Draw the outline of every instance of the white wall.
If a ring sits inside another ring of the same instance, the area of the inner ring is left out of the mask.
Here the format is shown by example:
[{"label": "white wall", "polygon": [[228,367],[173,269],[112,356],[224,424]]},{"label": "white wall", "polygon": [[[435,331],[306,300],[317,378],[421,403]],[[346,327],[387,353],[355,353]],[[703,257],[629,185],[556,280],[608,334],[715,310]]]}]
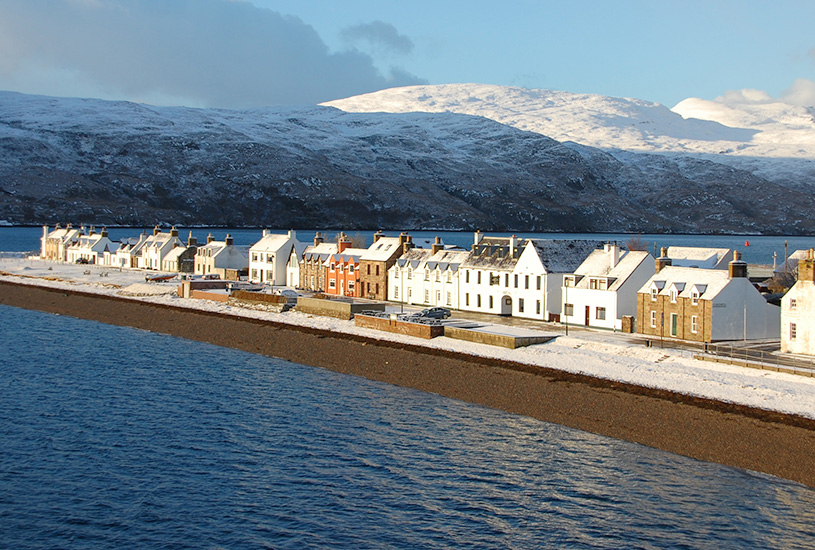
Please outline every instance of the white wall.
[{"label": "white wall", "polygon": [[711,339],[715,341],[720,340],[728,340],[780,338],[780,308],[770,305],[753,286],[747,278],[733,278],[716,297],[713,301]]},{"label": "white wall", "polygon": [[[782,299],[781,330],[781,351],[788,353],[815,355],[815,284],[799,280]],[[796,340],[790,340],[790,323],[796,323]],[[796,309],[790,309],[790,303],[792,299],[796,299]]]}]

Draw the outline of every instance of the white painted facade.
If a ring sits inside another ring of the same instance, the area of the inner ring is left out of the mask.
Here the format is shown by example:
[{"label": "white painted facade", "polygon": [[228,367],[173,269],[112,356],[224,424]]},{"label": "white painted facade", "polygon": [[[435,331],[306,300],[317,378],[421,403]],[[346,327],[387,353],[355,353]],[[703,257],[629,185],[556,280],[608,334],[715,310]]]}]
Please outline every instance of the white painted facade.
[{"label": "white painted facade", "polygon": [[650,253],[642,251],[626,251],[614,244],[606,244],[602,250],[595,250],[572,274],[565,277],[562,289],[562,321],[567,323],[614,330],[622,330],[622,316],[636,316],[638,291],[655,272],[654,258]]},{"label": "white painted facade", "polygon": [[249,254],[248,247],[234,246],[232,237],[227,235],[225,241],[216,241],[209,237],[206,245],[198,247],[195,257],[194,274],[199,275],[206,275],[215,274],[225,279],[227,270],[240,270],[247,269],[249,264]]},{"label": "white painted facade", "polygon": [[174,248],[185,245],[178,237],[178,231],[173,227],[169,233],[164,233],[156,226],[152,235],[148,236],[145,241],[141,246],[138,255],[138,268],[157,271],[162,269],[162,263],[165,258]]},{"label": "white painted facade", "polygon": [[799,260],[797,268],[798,280],[782,299],[781,304],[781,351],[785,353],[815,355],[815,264],[815,254],[811,248],[803,258]]},{"label": "white painted facade", "polygon": [[105,250],[110,251],[115,247],[112,242],[108,237],[107,231],[103,230],[100,234],[92,231],[88,236],[84,235],[80,236],[71,244],[66,249],[66,261],[70,263],[76,263],[82,261],[93,264],[103,264]]},{"label": "white painted facade", "polygon": [[[289,271],[292,251],[304,246],[297,240],[295,231],[291,230],[286,234],[273,234],[264,229],[261,239],[249,248],[249,280],[256,283],[265,283],[276,286],[286,286],[291,280]],[[296,280],[299,280],[299,267]]]},{"label": "white painted facade", "polygon": [[67,248],[77,240],[84,232],[73,228],[69,223],[66,228],[61,228],[58,224],[53,231],[49,231],[47,226],[43,226],[43,236],[41,239],[41,258],[50,260],[63,261],[67,261]]}]

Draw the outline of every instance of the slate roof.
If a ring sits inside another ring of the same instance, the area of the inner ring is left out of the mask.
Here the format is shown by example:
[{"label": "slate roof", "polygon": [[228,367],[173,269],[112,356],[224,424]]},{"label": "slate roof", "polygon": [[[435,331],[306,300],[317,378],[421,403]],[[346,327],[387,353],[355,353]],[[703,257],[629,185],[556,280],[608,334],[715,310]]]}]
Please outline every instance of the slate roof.
[{"label": "slate roof", "polygon": [[541,239],[531,239],[529,241],[536,251],[547,273],[573,273],[586,259],[593,252],[603,244],[599,241],[587,240],[563,240]]},{"label": "slate roof", "polygon": [[692,247],[670,246],[667,251],[667,255],[672,261],[672,266],[683,267],[694,267],[712,269],[726,265],[732,258],[733,254],[732,250],[727,248],[712,248]]}]

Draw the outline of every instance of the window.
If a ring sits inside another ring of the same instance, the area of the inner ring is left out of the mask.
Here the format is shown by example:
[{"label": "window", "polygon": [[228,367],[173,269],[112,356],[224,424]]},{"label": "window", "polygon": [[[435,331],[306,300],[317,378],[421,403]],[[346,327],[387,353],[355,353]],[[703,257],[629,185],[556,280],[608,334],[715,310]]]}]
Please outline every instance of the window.
[{"label": "window", "polygon": [[522,313],[523,311],[524,313],[524,299],[522,298],[521,297],[518,301],[518,311]]},{"label": "window", "polygon": [[514,288],[518,288],[518,276],[516,273],[514,276]]},{"label": "window", "polygon": [[602,307],[597,307],[596,310],[596,319],[599,320],[605,320],[606,318],[606,308]]},{"label": "window", "polygon": [[379,288],[379,283],[376,283],[375,286],[375,292],[378,296],[380,291]]},{"label": "window", "polygon": [[336,287],[336,283],[334,279],[330,279],[329,282],[329,287],[330,289],[334,289]]},{"label": "window", "polygon": [[481,308],[481,296],[479,293],[477,296],[477,307]]},{"label": "window", "polygon": [[[398,286],[394,286],[393,293],[394,299],[397,300],[399,299],[399,288]],[[354,283],[349,283],[349,290],[353,284]]]},{"label": "window", "polygon": [[477,273],[477,284],[481,284],[481,273],[479,270]]},{"label": "window", "polygon": [[371,275],[371,267],[369,263],[367,266],[367,275]]},{"label": "window", "polygon": [[669,294],[670,296],[670,302],[672,303],[676,303],[677,301],[677,293],[676,289],[671,289]]},{"label": "window", "polygon": [[607,280],[605,279],[600,279],[599,282],[598,288],[601,290],[607,290]]},{"label": "window", "polygon": [[367,282],[367,293],[370,293],[371,291],[371,283],[369,282]]},{"label": "window", "polygon": [[376,276],[379,276],[380,274],[380,266],[378,263],[376,266]]},{"label": "window", "polygon": [[657,312],[655,311],[651,311],[650,314],[650,325],[652,328],[656,328],[657,324],[656,323],[656,318]]},{"label": "window", "polygon": [[493,309],[494,304],[493,300],[493,296],[491,294],[489,297],[489,309]]},{"label": "window", "polygon": [[[394,274],[395,276],[399,276],[400,273],[398,265],[397,265],[395,266],[394,267]],[[353,271],[353,266],[351,266],[350,270]]]},{"label": "window", "polygon": [[695,316],[691,316],[691,327],[690,329],[693,334],[696,334],[698,331],[698,320],[697,316],[693,315]]},{"label": "window", "polygon": [[341,273],[344,272],[344,264],[340,263],[339,266],[339,270]]},{"label": "window", "polygon": [[536,277],[537,281],[537,290],[541,290],[541,276],[538,276]]},{"label": "window", "polygon": [[797,334],[797,327],[796,323],[790,323],[789,328],[789,339],[792,340],[796,340]]},{"label": "window", "polygon": [[348,268],[349,273],[354,273],[355,267],[352,263]]},{"label": "window", "polygon": [[527,274],[525,277],[525,289],[529,289],[529,277]]},{"label": "window", "polygon": [[789,302],[789,309],[793,310],[797,309],[797,301],[795,298],[791,298]]},{"label": "window", "polygon": [[469,306],[469,293],[465,293],[465,305],[468,306]]},{"label": "window", "polygon": [[651,297],[651,301],[656,301],[657,299],[658,294],[658,290],[656,287],[652,287],[650,291]]},{"label": "window", "polygon": [[352,293],[353,293],[355,288],[355,284],[353,281],[349,281],[348,284],[348,291]]},{"label": "window", "polygon": [[[692,305],[698,305],[699,299],[699,292],[694,290],[691,294],[691,301]],[[694,332],[696,331],[691,331]]]},{"label": "window", "polygon": [[429,303],[430,301],[430,291],[427,289],[425,289],[424,294],[424,301],[425,303]]},{"label": "window", "polygon": [[267,281],[273,281],[274,279],[274,275],[273,271],[270,270],[266,272],[266,277]]},{"label": "window", "polygon": [[252,269],[252,275],[251,275],[253,279],[257,279],[257,269]]},{"label": "window", "polygon": [[567,287],[574,287],[574,283],[575,283],[574,277],[564,277],[564,286]]},{"label": "window", "polygon": [[452,293],[448,291],[446,294],[446,304],[447,306],[451,306],[452,304]]},{"label": "window", "polygon": [[441,302],[441,292],[442,291],[438,290],[436,292],[436,299],[435,303],[438,304]]},{"label": "window", "polygon": [[267,263],[273,263],[274,261],[274,255],[272,254],[267,254],[267,255],[266,259]]},{"label": "window", "polygon": [[407,279],[412,279],[412,270],[413,269],[409,268],[407,270]]},{"label": "window", "polygon": [[448,271],[446,277],[447,284],[448,283],[452,283],[452,272]]},{"label": "window", "polygon": [[252,261],[258,261],[258,255],[257,253],[253,253],[252,256]]},{"label": "window", "polygon": [[436,282],[440,282],[441,280],[441,272],[437,270],[435,273],[435,280]]},{"label": "window", "polygon": [[505,274],[505,287],[508,288],[509,288],[509,274]]},{"label": "window", "polygon": [[470,279],[470,275],[469,271],[465,271],[465,283],[469,283]]},{"label": "window", "polygon": [[330,264],[330,271],[334,272],[335,270],[335,264],[336,263],[332,262]]},{"label": "window", "polygon": [[592,289],[598,289],[598,279],[594,278],[590,278],[589,281],[589,288]]},{"label": "window", "polygon": [[429,270],[425,269],[424,278],[425,281],[429,281],[430,279],[430,275]]},{"label": "window", "polygon": [[564,315],[565,317],[569,317],[573,316],[574,312],[574,308],[573,304],[567,303],[564,306]]},{"label": "window", "polygon": [[541,312],[541,302],[542,301],[538,300],[536,302],[536,314],[538,314],[538,316]]}]

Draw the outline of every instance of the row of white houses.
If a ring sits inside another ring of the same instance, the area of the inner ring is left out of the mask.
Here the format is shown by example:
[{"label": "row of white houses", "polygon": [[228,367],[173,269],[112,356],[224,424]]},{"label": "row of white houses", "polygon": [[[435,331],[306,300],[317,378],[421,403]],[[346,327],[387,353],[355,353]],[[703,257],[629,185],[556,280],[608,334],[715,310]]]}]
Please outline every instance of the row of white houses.
[{"label": "row of white houses", "polygon": [[[360,297],[382,290],[381,299],[426,307],[440,306],[459,310],[517,317],[613,330],[635,330],[647,335],[704,342],[733,339],[781,338],[786,351],[815,354],[815,318],[811,309],[815,303],[815,269],[799,269],[799,282],[782,302],[782,310],[769,304],[747,279],[746,265],[728,249],[669,247],[658,259],[645,251],[627,250],[613,243],[583,240],[524,239],[516,237],[490,237],[476,231],[470,250],[444,245],[438,238],[435,243],[414,243],[410,236],[385,237],[378,233],[369,249],[352,248],[343,235],[338,243],[326,243],[318,233],[313,245],[298,241],[295,231],[279,234],[264,230],[259,241],[248,247],[235,246],[229,236],[222,242],[209,237],[206,244],[199,246],[191,235],[185,244],[174,229],[167,233],[156,230],[113,244],[105,232],[75,230],[70,227],[43,231],[42,257],[142,269],[236,276],[243,273],[253,282]],[[812,262],[811,253],[800,264],[807,266]]]}]

